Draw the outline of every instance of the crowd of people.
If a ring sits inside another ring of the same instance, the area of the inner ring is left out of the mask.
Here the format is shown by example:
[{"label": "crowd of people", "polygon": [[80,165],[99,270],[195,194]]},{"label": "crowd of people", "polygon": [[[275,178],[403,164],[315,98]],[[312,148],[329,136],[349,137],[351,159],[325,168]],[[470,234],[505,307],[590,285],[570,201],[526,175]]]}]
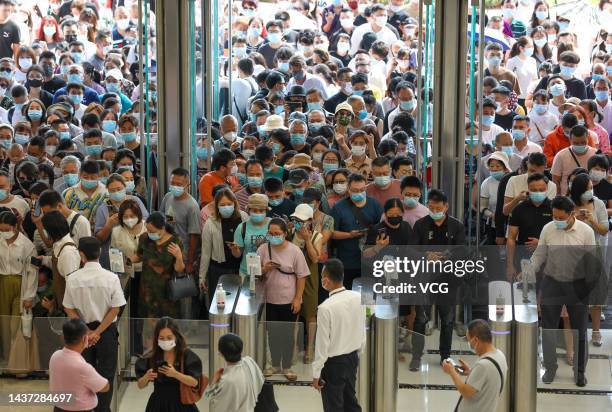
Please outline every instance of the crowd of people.
[{"label": "crowd of people", "polygon": [[[472,235],[468,215],[481,220],[483,244],[506,246],[508,280],[517,279],[520,245],[535,251],[533,265],[546,267],[545,245],[607,245],[612,209],[612,187],[609,180],[612,122],[612,24],[612,1],[601,0],[597,9],[598,35],[587,40],[571,14],[557,14],[545,0],[502,0],[501,7],[469,18],[484,19],[488,30],[496,33],[484,46],[482,95],[476,96],[476,116],[465,118],[465,129],[456,131],[465,145],[465,219],[450,217],[448,195],[432,186],[429,172],[416,162],[417,153],[432,153],[425,136],[417,136],[416,115],[432,111],[431,88],[418,79],[419,46],[425,27],[418,20],[416,1],[391,0],[385,5],[366,0],[317,3],[301,0],[275,2],[272,16],[259,0],[235,1],[231,30],[221,37],[219,47],[233,50],[224,66],[225,112],[196,143],[197,177],[182,167],[170,171],[166,184],[158,186],[155,147],[141,143],[142,132],[156,132],[155,52],[144,67],[152,74],[142,107],[136,31],[139,14],[137,1],[51,0],[17,6],[13,0],[0,0],[0,215],[0,315],[18,316],[33,310],[39,316],[67,316],[83,318],[99,347],[113,346],[113,320],[126,303],[117,296],[105,300],[86,317],[74,295],[77,273],[108,270],[128,276],[126,284],[112,284],[127,291],[132,318],[205,318],[222,274],[250,275],[247,257],[256,253],[261,261],[271,358],[265,377],[281,374],[291,381],[298,379],[292,368],[295,337],[279,324],[302,320],[306,326],[304,363],[314,362],[318,306],[328,298],[322,275],[324,265],[332,257],[344,262],[342,281],[347,290],[361,273],[361,256],[371,256],[387,245],[463,245]],[[588,314],[592,317],[592,345],[601,346],[601,307],[577,304],[542,307],[542,327],[556,329],[562,316],[566,329],[579,329],[575,361],[572,340],[567,341],[567,362],[577,364],[576,383],[585,386]],[[403,325],[414,332],[410,370],[419,372],[429,311],[424,307],[405,307],[401,311]],[[441,365],[450,356],[455,306],[439,304]],[[200,287],[201,295],[174,301],[167,296],[169,279],[190,274]],[[550,337],[545,339],[545,383],[552,382],[557,367]],[[540,287],[543,299],[573,278],[548,276]],[[8,359],[15,327],[2,321],[2,356]],[[160,377],[143,363],[141,385]],[[110,372],[94,358],[89,359],[106,379]],[[110,278],[97,279],[105,294],[110,293]],[[73,325],[73,345],[80,345],[79,325]],[[195,363],[192,378],[178,379],[189,385],[200,374]],[[138,118],[145,109],[151,121],[141,125]],[[113,391],[97,379],[95,389]],[[160,329],[176,336],[171,324]],[[607,296],[607,282],[599,288]],[[419,159],[429,168],[429,157]],[[577,49],[588,42],[590,50]]]}]

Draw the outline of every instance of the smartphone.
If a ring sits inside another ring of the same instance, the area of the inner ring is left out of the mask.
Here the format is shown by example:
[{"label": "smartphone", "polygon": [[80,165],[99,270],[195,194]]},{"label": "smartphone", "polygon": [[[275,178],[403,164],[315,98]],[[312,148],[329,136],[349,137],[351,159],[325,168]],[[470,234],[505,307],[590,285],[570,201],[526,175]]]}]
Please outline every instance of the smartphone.
[{"label": "smartphone", "polygon": [[40,267],[41,267],[43,263],[42,261],[43,260],[33,256],[32,255],[30,263],[35,266]]},{"label": "smartphone", "polygon": [[168,366],[168,363],[166,361],[160,360],[158,362],[157,360],[156,366],[156,370],[162,367],[167,366]]},{"label": "smartphone", "polygon": [[378,231],[378,235],[386,235],[387,233],[385,228],[379,228]]},{"label": "smartphone", "polygon": [[319,381],[319,385],[321,388],[325,387],[326,383],[326,381],[322,378],[320,378]]}]

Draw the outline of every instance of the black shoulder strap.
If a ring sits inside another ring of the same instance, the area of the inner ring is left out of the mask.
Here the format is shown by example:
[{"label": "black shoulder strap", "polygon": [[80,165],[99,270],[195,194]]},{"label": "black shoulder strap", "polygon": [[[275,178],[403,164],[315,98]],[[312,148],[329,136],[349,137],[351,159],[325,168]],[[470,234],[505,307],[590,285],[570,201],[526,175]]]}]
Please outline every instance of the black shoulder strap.
[{"label": "black shoulder strap", "polygon": [[350,204],[352,213],[357,220],[360,225],[363,226],[364,229],[368,229],[372,224],[372,222],[366,217],[361,209],[356,206],[351,202]]},{"label": "black shoulder strap", "polygon": [[243,223],[242,221],[241,234],[241,235],[243,242],[244,247],[246,248],[245,238],[246,232],[246,221],[244,221]]},{"label": "black shoulder strap", "polygon": [[579,162],[576,156],[571,148],[572,147],[568,148],[569,151],[578,168],[580,168],[582,167]]},{"label": "black shoulder strap", "polygon": [[[491,357],[487,357],[482,358],[488,360],[495,366],[499,373],[501,382],[499,394],[501,395],[504,385],[504,377],[501,369],[497,361],[496,361]],[[458,412],[459,406],[463,398],[464,397],[460,397],[458,401],[454,410],[454,412]]]},{"label": "black shoulder strap", "polygon": [[73,234],[73,230],[78,220],[82,215],[80,213],[76,213],[76,215],[75,215],[70,223],[69,228],[69,233],[71,236],[72,238]]}]

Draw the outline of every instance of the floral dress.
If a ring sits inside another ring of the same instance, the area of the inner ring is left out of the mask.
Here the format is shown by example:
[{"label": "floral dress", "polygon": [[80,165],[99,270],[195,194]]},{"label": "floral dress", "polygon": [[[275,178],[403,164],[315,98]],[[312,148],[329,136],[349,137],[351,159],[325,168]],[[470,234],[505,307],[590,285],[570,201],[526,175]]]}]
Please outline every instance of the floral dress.
[{"label": "floral dress", "polygon": [[144,233],[140,238],[137,251],[137,255],[142,258],[142,269],[140,285],[138,317],[147,318],[158,318],[163,316],[178,317],[179,311],[179,307],[178,302],[170,301],[167,297],[167,284],[169,280],[175,272],[174,269],[175,257],[169,253],[168,246],[172,243],[176,243],[182,250],[182,242],[177,236],[173,235],[165,242],[159,246],[153,241],[149,239],[148,234]]}]

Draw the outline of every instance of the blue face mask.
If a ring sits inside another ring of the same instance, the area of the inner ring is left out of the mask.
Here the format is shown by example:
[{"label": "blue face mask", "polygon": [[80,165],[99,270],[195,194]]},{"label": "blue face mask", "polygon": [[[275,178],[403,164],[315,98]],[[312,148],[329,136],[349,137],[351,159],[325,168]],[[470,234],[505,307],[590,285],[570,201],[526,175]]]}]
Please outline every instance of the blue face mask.
[{"label": "blue face mask", "polygon": [[490,67],[497,67],[499,66],[501,62],[501,58],[499,57],[492,57],[487,59],[487,62]]},{"label": "blue face mask", "polygon": [[309,102],[311,103],[307,103],[307,106],[309,111],[318,110],[322,110],[322,106],[320,102]]},{"label": "blue face mask", "polygon": [[534,104],[533,107],[534,111],[538,114],[541,115],[547,112],[548,108],[548,105],[546,104]]},{"label": "blue face mask", "polygon": [[79,105],[81,104],[83,99],[83,95],[69,95],[69,97],[71,101],[74,105]]},{"label": "blue face mask", "polygon": [[555,220],[553,221],[556,228],[556,229],[560,230],[564,230],[567,228],[568,224],[567,220]]},{"label": "blue face mask", "polygon": [[413,98],[412,100],[406,101],[400,101],[399,108],[400,106],[400,110],[407,111],[413,111],[416,105],[416,102]]},{"label": "blue face mask", "polygon": [[169,188],[169,193],[170,193],[175,197],[180,197],[184,192],[184,187],[180,186],[170,185]]},{"label": "blue face mask", "polygon": [[251,213],[250,216],[250,220],[254,223],[259,223],[263,222],[265,218],[265,214],[263,213]]},{"label": "blue face mask", "polygon": [[128,193],[132,193],[134,191],[135,187],[135,182],[133,181],[127,181],[126,184],[126,189]]},{"label": "blue face mask", "polygon": [[137,136],[135,131],[132,132],[122,133],[121,132],[121,137],[124,141],[125,142],[132,142],[136,140]]},{"label": "blue face mask", "polygon": [[117,125],[117,122],[114,120],[104,120],[102,123],[102,130],[109,133],[113,133],[116,129]]},{"label": "blue face mask", "polygon": [[588,150],[588,146],[586,145],[571,145],[572,150],[576,153],[579,154],[583,154]]},{"label": "blue face mask", "polygon": [[358,114],[358,118],[363,121],[364,120],[367,118],[368,114],[367,110],[360,110]]},{"label": "blue face mask", "polygon": [[102,145],[89,145],[91,146],[86,146],[86,153],[90,156],[99,156],[102,150]]},{"label": "blue face mask", "polygon": [[351,196],[351,200],[354,202],[358,203],[362,202],[366,200],[366,193],[364,192],[361,192],[357,193],[352,193]]},{"label": "blue face mask", "polygon": [[109,196],[111,200],[119,202],[120,201],[124,200],[126,196],[126,190],[120,190],[120,191],[109,193]]},{"label": "blue face mask", "polygon": [[294,188],[292,194],[293,192],[294,197],[299,198],[301,198],[303,196],[305,188]]},{"label": "blue face mask", "polygon": [[525,131],[521,130],[513,129],[512,132],[512,136],[514,140],[521,140],[525,138],[526,136],[526,135]]},{"label": "blue face mask", "polygon": [[563,84],[555,84],[550,87],[550,91],[553,96],[556,97],[563,95],[565,92],[565,85]]},{"label": "blue face mask", "polygon": [[2,201],[8,198],[8,190],[2,189],[0,189],[0,201]]},{"label": "blue face mask", "polygon": [[42,118],[43,114],[42,110],[30,109],[28,112],[28,116],[33,120],[39,120]]},{"label": "blue face mask", "polygon": [[293,135],[292,133],[290,139],[292,146],[300,146],[305,144],[305,135],[303,134],[294,133]]},{"label": "blue face mask", "polygon": [[271,44],[277,44],[281,43],[282,39],[282,37],[281,33],[275,32],[268,32],[267,38]]},{"label": "blue face mask", "polygon": [[100,177],[100,183],[101,183],[105,185],[107,185],[108,179],[108,177],[102,176],[104,177]]},{"label": "blue face mask", "polygon": [[569,27],[569,23],[564,21],[565,22],[558,22],[559,27],[560,31],[564,31],[568,29]]},{"label": "blue face mask", "polygon": [[5,149],[9,149],[12,143],[11,140],[0,140],[0,147],[4,148]]},{"label": "blue face mask", "polygon": [[325,173],[332,171],[337,170],[339,166],[337,163],[323,163],[322,166]]},{"label": "blue face mask", "polygon": [[119,94],[120,92],[120,87],[119,83],[109,82],[106,83],[106,88],[107,92],[111,93],[115,93]]},{"label": "blue face mask", "polygon": [[436,221],[443,219],[445,215],[445,212],[434,212],[430,211],[429,214],[432,219]]},{"label": "blue face mask", "polygon": [[69,140],[71,138],[70,133],[69,131],[61,131],[63,132],[59,132],[59,136],[60,140]]},{"label": "blue face mask", "polygon": [[208,148],[204,147],[198,147],[196,150],[196,156],[198,160],[207,160],[208,158]]},{"label": "blue face mask", "polygon": [[273,142],[272,147],[274,154],[278,154],[280,152],[281,148],[279,143],[274,143]]},{"label": "blue face mask", "polygon": [[565,66],[561,65],[560,68],[560,74],[564,77],[573,77],[574,74],[576,70],[576,68],[574,67]]},{"label": "blue face mask", "polygon": [[83,60],[83,53],[79,52],[71,52],[71,57],[75,64],[78,64],[82,62]]},{"label": "blue face mask", "polygon": [[535,203],[540,203],[544,201],[546,199],[547,195],[547,193],[545,192],[530,192],[529,195],[530,200]]},{"label": "blue face mask", "polygon": [[86,189],[90,190],[95,188],[98,186],[99,182],[98,180],[95,180],[81,179],[81,185]]},{"label": "blue face mask", "polygon": [[37,164],[41,161],[40,160],[38,157],[31,155],[27,155],[27,160],[36,164]]},{"label": "blue face mask", "polygon": [[269,199],[269,202],[270,206],[275,207],[279,206],[283,201],[282,197],[277,199]]},{"label": "blue face mask", "polygon": [[234,205],[228,205],[226,206],[219,206],[219,211],[220,215],[224,218],[228,218],[233,215],[234,211]]},{"label": "blue face mask", "polygon": [[513,152],[513,146],[502,146],[501,149],[501,151],[505,153],[510,157],[512,156]]},{"label": "blue face mask", "polygon": [[161,239],[161,235],[158,233],[148,233],[148,235],[149,239],[153,241],[157,241]]},{"label": "blue face mask", "polygon": [[363,96],[363,90],[353,90],[353,93],[352,94],[356,96]]},{"label": "blue face mask", "polygon": [[68,74],[67,79],[68,79],[68,83],[74,83],[81,84],[83,80],[81,74],[77,74]]},{"label": "blue face mask", "polygon": [[604,78],[604,75],[596,73],[593,73],[591,77],[591,81],[594,82],[595,82]]},{"label": "blue face mask", "polygon": [[108,160],[106,161],[105,162],[109,169],[110,170],[112,171],[113,169],[113,161]]},{"label": "blue face mask", "polygon": [[28,143],[30,139],[30,137],[26,135],[17,133],[15,135],[15,142],[21,145],[24,145]]},{"label": "blue face mask", "polygon": [[243,173],[239,173],[237,174],[239,182],[239,183],[241,186],[245,186],[247,183],[247,178],[245,174]]},{"label": "blue face mask", "polygon": [[607,101],[609,98],[609,92],[606,90],[595,90],[595,94],[596,100],[601,101]]},{"label": "blue face mask", "polygon": [[494,121],[495,117],[494,115],[483,115],[482,118],[482,124],[487,127],[492,125]]},{"label": "blue face mask", "polygon": [[77,184],[79,180],[79,176],[76,174],[64,174],[63,177],[64,183],[69,186],[73,186]]},{"label": "blue face mask", "polygon": [[275,114],[279,115],[283,115],[284,113],[284,107],[280,105],[275,107]]},{"label": "blue face mask", "polygon": [[376,186],[380,187],[384,187],[388,185],[391,181],[391,177],[389,176],[375,176],[374,178],[374,182]]},{"label": "blue face mask", "polygon": [[499,180],[503,177],[505,173],[502,171],[492,171],[494,172],[490,172],[490,174],[494,179]]},{"label": "blue face mask", "polygon": [[278,69],[284,72],[288,72],[289,70],[289,63],[287,62],[280,62],[278,65]]},{"label": "blue face mask", "polygon": [[412,208],[416,207],[418,204],[418,198],[413,197],[409,196],[404,196],[404,203],[407,207]]},{"label": "blue face mask", "polygon": [[268,235],[268,237],[270,244],[275,246],[280,245],[284,242],[284,236],[280,235]]},{"label": "blue face mask", "polygon": [[540,11],[535,11],[535,15],[538,20],[544,20],[547,18],[548,14],[548,12],[543,10],[538,10]]},{"label": "blue face mask", "polygon": [[612,75],[612,66],[606,66],[606,72],[608,75]]},{"label": "blue face mask", "polygon": [[251,187],[261,187],[263,181],[264,180],[260,177],[254,176],[256,177],[247,177],[248,186]]},{"label": "blue face mask", "polygon": [[259,37],[261,33],[261,29],[253,27],[247,30],[247,35],[251,37]]}]

